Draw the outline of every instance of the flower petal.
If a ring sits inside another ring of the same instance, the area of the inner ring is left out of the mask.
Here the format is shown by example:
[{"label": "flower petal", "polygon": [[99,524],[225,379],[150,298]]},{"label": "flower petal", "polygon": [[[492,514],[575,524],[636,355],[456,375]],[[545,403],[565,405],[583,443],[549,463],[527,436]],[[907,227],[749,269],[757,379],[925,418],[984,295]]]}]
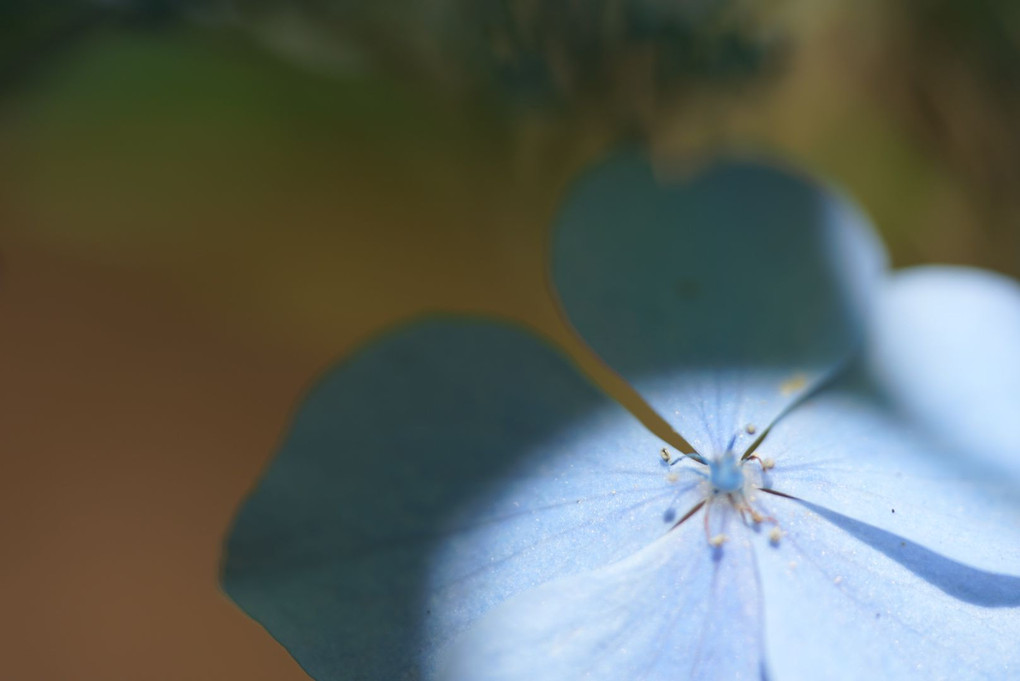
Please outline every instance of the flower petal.
[{"label": "flower petal", "polygon": [[709,549],[698,522],[690,521],[630,557],[600,569],[554,581],[513,598],[489,613],[446,653],[443,681],[622,681],[673,681],[677,679],[761,679],[760,599],[749,538],[729,542],[718,550]]},{"label": "flower petal", "polygon": [[906,270],[891,278],[880,299],[872,355],[874,372],[892,397],[937,436],[976,456],[1004,467],[1020,480],[1020,436],[1016,423],[1020,408],[1020,287],[1014,280],[986,271],[957,267],[925,267]]},{"label": "flower petal", "polygon": [[784,416],[769,433],[755,454],[775,460],[775,468],[766,475],[766,486],[904,538],[949,559],[986,571],[1020,575],[1020,489],[968,458],[940,448],[878,400],[858,372],[815,395]]},{"label": "flower petal", "polygon": [[735,434],[749,442],[783,411],[830,374],[856,350],[874,288],[884,274],[885,253],[865,220],[847,201],[801,177],[768,165],[746,162],[722,163],[683,183],[658,180],[648,162],[636,154],[620,154],[592,171],[578,183],[559,217],[553,245],[553,276],[566,313],[579,332],[612,367],[621,373],[702,454],[721,453]]},{"label": "flower petal", "polygon": [[[1020,577],[980,571],[926,549],[896,535],[812,505],[781,498],[769,498],[768,511],[783,520],[785,535],[778,547],[764,544],[757,547],[765,614],[766,657],[771,676],[778,679],[866,679],[995,679],[1016,678],[1020,663]],[[960,517],[956,524],[965,527],[970,518]]]},{"label": "flower petal", "polygon": [[499,602],[552,578],[595,568],[628,555],[665,534],[696,483],[677,473],[671,483],[659,454],[661,444],[636,419],[592,388],[565,359],[528,333],[505,325],[451,320],[418,324],[375,341],[321,381],[298,412],[284,446],[239,515],[228,544],[224,576],[225,591],[278,638],[316,679],[431,677],[433,651]]}]

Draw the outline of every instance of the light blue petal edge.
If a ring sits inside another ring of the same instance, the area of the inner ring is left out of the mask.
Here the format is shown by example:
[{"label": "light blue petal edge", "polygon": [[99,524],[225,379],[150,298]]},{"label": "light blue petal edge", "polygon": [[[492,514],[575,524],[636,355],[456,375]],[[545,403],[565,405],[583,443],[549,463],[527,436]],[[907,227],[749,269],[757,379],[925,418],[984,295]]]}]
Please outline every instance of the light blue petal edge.
[{"label": "light blue petal edge", "polygon": [[1020,286],[1015,280],[987,271],[963,267],[927,266],[898,271],[884,286],[879,301],[870,352],[871,370],[889,396],[934,436],[975,458],[999,466],[1020,482]]}]

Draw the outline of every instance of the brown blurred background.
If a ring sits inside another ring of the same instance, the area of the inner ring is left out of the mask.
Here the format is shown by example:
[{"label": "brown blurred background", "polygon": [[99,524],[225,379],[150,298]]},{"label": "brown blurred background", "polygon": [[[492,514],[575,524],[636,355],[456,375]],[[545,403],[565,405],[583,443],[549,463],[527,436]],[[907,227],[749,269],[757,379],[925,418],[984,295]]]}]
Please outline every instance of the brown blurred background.
[{"label": "brown blurred background", "polygon": [[323,2],[281,8],[270,3],[236,3],[231,13],[164,3],[148,14],[67,1],[42,19],[13,2],[0,10],[0,188],[0,678],[25,680],[303,679],[290,657],[218,592],[219,547],[234,510],[273,450],[304,387],[329,364],[390,323],[435,310],[485,312],[521,320],[569,348],[601,383],[620,390],[564,330],[545,287],[545,237],[559,194],[577,168],[620,139],[645,141],[659,156],[695,165],[718,150],[774,154],[801,163],[848,188],[874,217],[899,264],[956,261],[1020,273],[1019,132],[1014,129],[1020,94],[1017,14],[1007,2],[918,2],[900,3],[759,3],[769,12],[732,12],[705,22],[654,14],[644,22],[584,24],[583,17],[537,10],[543,3],[503,3],[515,11],[495,21],[447,2],[448,23],[388,19],[366,10],[322,22]]}]

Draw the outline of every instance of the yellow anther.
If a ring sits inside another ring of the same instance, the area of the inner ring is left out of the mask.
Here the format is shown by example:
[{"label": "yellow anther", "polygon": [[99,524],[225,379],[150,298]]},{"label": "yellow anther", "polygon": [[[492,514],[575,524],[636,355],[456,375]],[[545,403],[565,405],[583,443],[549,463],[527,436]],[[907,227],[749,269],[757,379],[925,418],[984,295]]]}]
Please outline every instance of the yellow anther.
[{"label": "yellow anther", "polygon": [[799,372],[794,374],[780,385],[780,393],[785,396],[788,396],[800,391],[806,387],[808,382],[808,377],[804,374]]}]

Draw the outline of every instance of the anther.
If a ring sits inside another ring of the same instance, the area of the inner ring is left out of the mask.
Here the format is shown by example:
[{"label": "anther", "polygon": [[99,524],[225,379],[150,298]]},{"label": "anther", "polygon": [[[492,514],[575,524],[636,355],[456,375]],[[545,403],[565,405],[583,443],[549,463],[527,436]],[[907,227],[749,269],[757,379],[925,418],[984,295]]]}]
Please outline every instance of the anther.
[{"label": "anther", "polygon": [[752,460],[756,460],[760,465],[763,471],[767,471],[772,469],[775,467],[775,463],[774,459],[770,458],[761,459],[761,458],[754,454],[746,458]]}]

